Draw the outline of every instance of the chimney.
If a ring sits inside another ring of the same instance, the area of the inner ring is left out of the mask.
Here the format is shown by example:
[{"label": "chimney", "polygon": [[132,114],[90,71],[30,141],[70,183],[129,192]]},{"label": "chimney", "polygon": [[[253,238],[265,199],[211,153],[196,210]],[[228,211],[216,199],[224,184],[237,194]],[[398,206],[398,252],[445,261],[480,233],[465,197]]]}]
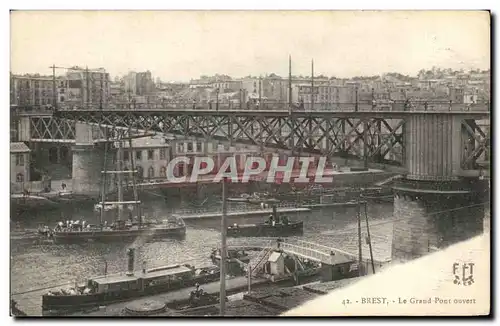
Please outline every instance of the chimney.
[{"label": "chimney", "polygon": [[127,253],[128,259],[128,270],[126,274],[128,276],[132,276],[134,273],[134,269],[135,253],[135,249],[133,248],[129,248]]}]

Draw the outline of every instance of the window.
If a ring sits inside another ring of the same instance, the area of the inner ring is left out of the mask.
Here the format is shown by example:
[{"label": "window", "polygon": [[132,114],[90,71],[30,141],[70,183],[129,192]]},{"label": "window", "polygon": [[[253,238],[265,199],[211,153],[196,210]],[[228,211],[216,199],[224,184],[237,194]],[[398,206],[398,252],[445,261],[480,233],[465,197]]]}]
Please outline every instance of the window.
[{"label": "window", "polygon": [[153,160],[154,158],[154,150],[148,150],[147,154],[148,158],[148,160]]},{"label": "window", "polygon": [[135,152],[136,156],[136,160],[141,160],[142,158],[142,151],[137,151]]},{"label": "window", "polygon": [[64,102],[65,99],[64,96],[61,96],[60,98],[60,102]]},{"label": "window", "polygon": [[148,170],[148,178],[153,178],[154,176],[154,168],[151,166]]},{"label": "window", "polygon": [[16,157],[16,165],[19,166],[24,166],[24,154],[17,154]]},{"label": "window", "polygon": [[160,160],[165,160],[166,158],[166,151],[163,147],[161,150],[160,148]]},{"label": "window", "polygon": [[123,157],[124,161],[129,161],[130,155],[130,151],[126,150],[124,150],[123,153]]},{"label": "window", "polygon": [[188,142],[187,146],[187,150],[188,152],[192,152],[193,150],[193,144],[192,142]]},{"label": "window", "polygon": [[180,153],[184,152],[184,145],[183,143],[179,143],[178,146],[178,150],[176,151]]},{"label": "window", "polygon": [[196,151],[200,152],[201,150],[202,152],[202,144],[201,142],[197,142],[196,145]]},{"label": "window", "polygon": [[162,166],[160,170],[160,177],[166,177],[166,167]]},{"label": "window", "polygon": [[18,173],[16,176],[16,181],[19,182],[24,182],[24,175],[22,173]]}]

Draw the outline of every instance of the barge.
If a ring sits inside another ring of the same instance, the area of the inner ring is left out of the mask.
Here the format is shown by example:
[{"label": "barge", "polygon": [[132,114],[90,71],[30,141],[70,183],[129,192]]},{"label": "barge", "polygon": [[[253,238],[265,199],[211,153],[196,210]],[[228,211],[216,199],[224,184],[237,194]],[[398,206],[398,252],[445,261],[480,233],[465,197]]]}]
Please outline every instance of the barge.
[{"label": "barge", "polygon": [[141,273],[134,273],[134,249],[130,248],[128,252],[128,272],[125,274],[107,275],[90,279],[85,285],[74,287],[66,290],[50,291],[42,296],[42,309],[45,315],[61,314],[89,309],[104,305],[125,301],[140,297],[172,291],[219,280],[220,276],[220,269],[216,266],[201,268],[196,268],[187,264],[166,266],[146,270],[144,267]]}]

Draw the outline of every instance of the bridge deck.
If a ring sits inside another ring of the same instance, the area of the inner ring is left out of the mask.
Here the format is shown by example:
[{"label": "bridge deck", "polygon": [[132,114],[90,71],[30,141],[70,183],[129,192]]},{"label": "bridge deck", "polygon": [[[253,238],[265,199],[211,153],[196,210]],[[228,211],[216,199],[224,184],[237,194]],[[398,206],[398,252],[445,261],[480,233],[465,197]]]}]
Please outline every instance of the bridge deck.
[{"label": "bridge deck", "polygon": [[487,108],[480,110],[469,110],[465,109],[457,110],[440,109],[434,110],[377,110],[365,109],[356,111],[354,110],[318,110],[290,111],[281,109],[273,110],[233,110],[223,109],[219,110],[199,109],[179,109],[167,108],[163,109],[145,108],[146,109],[124,110],[109,109],[97,110],[82,109],[76,110],[61,110],[55,114],[66,118],[96,115],[101,115],[105,116],[112,115],[124,115],[129,114],[137,116],[150,115],[181,116],[179,115],[204,116],[230,116],[253,117],[257,116],[276,117],[325,117],[348,118],[362,118],[366,117],[379,118],[402,118],[421,114],[430,115],[461,115],[469,117],[485,118],[490,116],[490,112]]}]

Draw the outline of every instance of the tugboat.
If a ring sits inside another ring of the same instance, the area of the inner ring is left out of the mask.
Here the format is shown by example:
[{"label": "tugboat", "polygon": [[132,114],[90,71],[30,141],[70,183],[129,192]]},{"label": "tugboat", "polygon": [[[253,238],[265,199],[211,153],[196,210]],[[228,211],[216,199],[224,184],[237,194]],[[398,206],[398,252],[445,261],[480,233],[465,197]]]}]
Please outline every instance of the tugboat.
[{"label": "tugboat", "polygon": [[[102,182],[101,202],[95,205],[94,208],[100,210],[100,223],[97,225],[88,224],[84,221],[71,221],[59,222],[51,231],[46,225],[38,230],[40,234],[54,240],[57,243],[64,243],[87,242],[91,241],[98,242],[109,242],[130,240],[134,240],[138,237],[144,237],[148,239],[172,238],[185,238],[186,226],[182,218],[166,219],[162,221],[146,221],[144,217],[141,213],[141,201],[139,201],[136,183],[136,171],[134,165],[134,159],[133,154],[130,158],[132,168],[131,172],[123,168],[123,164],[122,141],[118,141],[117,156],[117,164],[118,170],[114,171],[106,171],[106,155],[108,144],[106,143],[103,175]],[[106,193],[107,175],[116,175],[117,179],[118,201],[106,201]],[[123,174],[130,174],[132,181],[134,201],[124,201],[123,197],[122,178]],[[105,213],[109,211],[118,211],[117,219],[109,225],[103,221]],[[129,209],[129,216],[127,221],[123,220],[123,212],[126,205]],[[132,149],[132,138],[129,138],[129,145]],[[135,217],[132,212],[134,209],[136,213]]]},{"label": "tugboat", "polygon": [[141,273],[134,273],[134,262],[135,250],[131,247],[128,251],[128,270],[126,274],[106,275],[90,279],[86,285],[74,287],[66,290],[50,291],[42,296],[42,309],[45,315],[52,314],[61,314],[93,308],[97,306],[113,303],[184,288],[219,280],[220,276],[220,269],[216,266],[201,268],[196,268],[188,264],[165,266],[146,270],[144,263]]},{"label": "tugboat", "polygon": [[255,224],[247,224],[239,225],[235,223],[227,228],[227,237],[283,237],[301,235],[303,234],[303,222],[301,221],[296,222],[290,221],[287,216],[279,216],[277,213],[276,205],[273,205],[273,213],[270,215],[268,220],[263,223]]}]

